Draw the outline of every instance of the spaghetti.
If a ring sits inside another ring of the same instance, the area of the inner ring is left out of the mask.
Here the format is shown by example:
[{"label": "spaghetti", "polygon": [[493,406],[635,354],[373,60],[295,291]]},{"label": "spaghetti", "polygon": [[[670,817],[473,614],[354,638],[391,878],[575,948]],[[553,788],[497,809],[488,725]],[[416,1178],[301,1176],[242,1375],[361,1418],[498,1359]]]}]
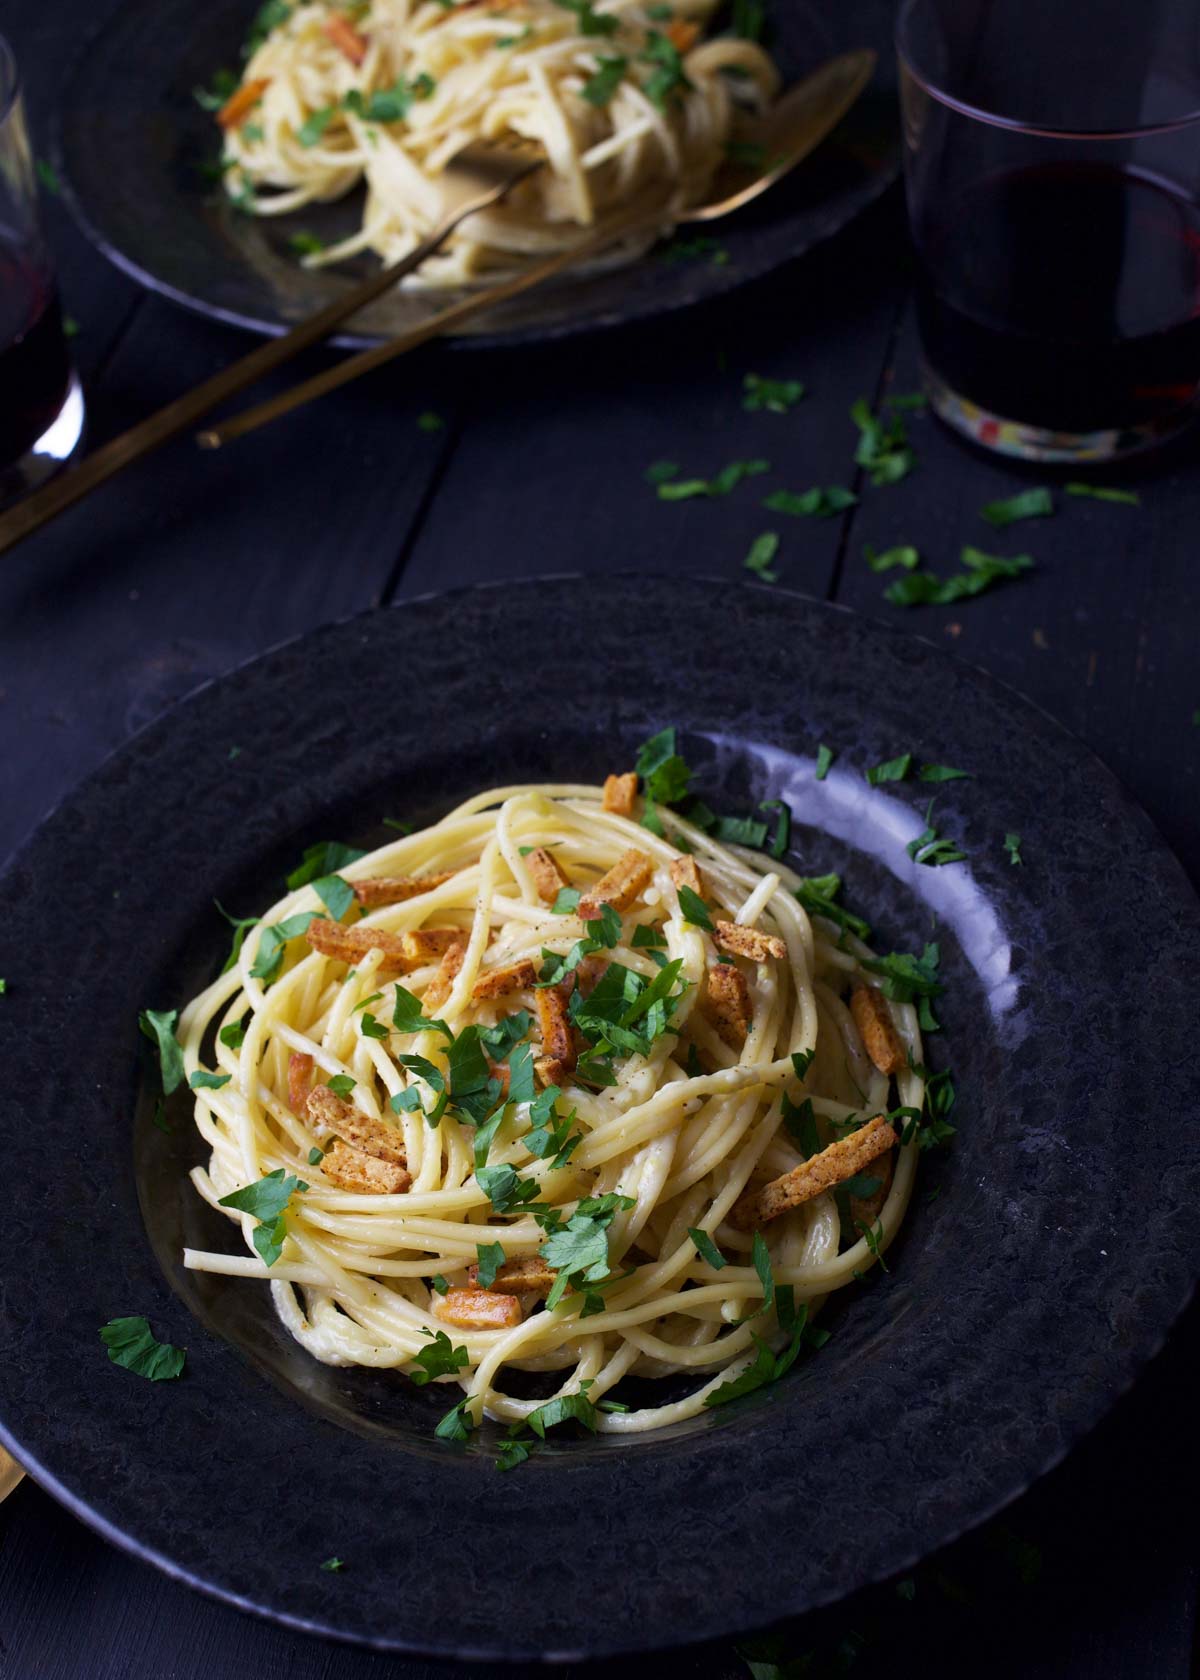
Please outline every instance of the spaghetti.
[{"label": "spaghetti", "polygon": [[[605,785],[515,786],[478,794],[437,822],[291,892],[249,933],[234,965],[185,1009],[178,1029],[209,1163],[192,1174],[198,1193],[242,1225],[249,1253],[186,1252],[188,1267],[270,1282],[275,1306],[292,1335],[320,1361],[391,1368],[461,1386],[466,1395],[451,1415],[463,1432],[486,1415],[515,1424],[546,1417],[546,1402],[516,1393],[506,1373],[552,1373],[553,1403],[609,1434],[649,1430],[690,1417],[754,1381],[789,1338],[798,1352],[806,1314],[873,1265],[898,1231],[913,1187],[925,1090],[918,1016],[912,1002],[885,998],[867,945],[801,907],[807,883],[761,851],[719,842],[694,821],[638,799],[632,774]],[[610,1397],[623,1377],[690,1377],[688,1393],[628,1410]]]},{"label": "spaghetti", "polygon": [[[304,255],[308,266],[327,265],[368,249],[390,264],[407,255],[434,227],[440,211],[439,174],[467,143],[521,137],[543,148],[547,164],[498,206],[473,216],[405,285],[437,287],[494,281],[581,240],[599,218],[636,198],[661,207],[664,232],[683,208],[701,201],[745,114],[760,115],[778,93],[779,75],[760,45],[734,36],[703,39],[702,28],[716,0],[677,0],[671,11],[636,0],[382,0],[347,7],[323,0],[291,6],[277,2],[268,8],[269,28],[249,58],[240,84],[216,114],[224,132],[224,186],[241,207],[259,216],[277,216],[366,187],[361,227],[349,237]],[[639,253],[646,241],[606,255],[607,265]]]}]

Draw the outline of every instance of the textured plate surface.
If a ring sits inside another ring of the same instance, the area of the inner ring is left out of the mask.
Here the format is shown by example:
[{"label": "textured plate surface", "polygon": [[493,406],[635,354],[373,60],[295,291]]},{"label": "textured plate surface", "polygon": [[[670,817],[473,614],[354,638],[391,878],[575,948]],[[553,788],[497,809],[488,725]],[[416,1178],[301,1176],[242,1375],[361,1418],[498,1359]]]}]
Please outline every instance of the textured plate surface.
[{"label": "textured plate surface", "polygon": [[[922,643],[778,590],[640,578],[607,585],[601,613],[586,579],[498,585],[380,611],[285,646],[203,690],[132,741],[54,812],[0,884],[8,990],[0,1015],[6,1214],[0,1225],[0,1434],[48,1489],[115,1541],[208,1591],[293,1624],[389,1647],[527,1659],[672,1644],[766,1624],[901,1569],[1014,1498],[1100,1417],[1156,1348],[1190,1292],[1200,1250],[1195,1095],[1177,1077],[1195,1042],[1194,971],[1200,912],[1181,870],[1112,778],[1074,739],[1011,691]],[[229,938],[212,898],[243,915],[271,901],[302,846],[321,838],[383,840],[383,816],[424,821],[483,785],[601,773],[630,763],[637,742],[675,721],[702,793],[722,810],[779,795],[795,810],[794,860],[809,874],[838,868],[883,951],[940,940],[946,991],[931,1060],[952,1063],[959,1090],[955,1147],[924,1162],[909,1222],[881,1274],[828,1315],[834,1338],[779,1385],[656,1437],[553,1441],[513,1474],[496,1473],[487,1429],[464,1451],[431,1437],[450,1399],[389,1375],[317,1366],[277,1328],[261,1284],[185,1274],[177,1258],[183,1240],[237,1244],[183,1181],[199,1151],[182,1102],[170,1136],[152,1126],[135,1014],[178,1003],[217,969]],[[862,770],[902,750],[977,774],[938,789],[937,823],[963,843],[969,862],[930,870],[906,857],[930,788],[867,786]],[[108,1363],[96,1333],[107,1318],[134,1312],[189,1353],[183,1380],[153,1386]],[[839,751],[827,781],[812,776],[818,741]],[[1001,842],[1019,830],[1025,863],[1013,868]],[[497,1570],[519,1615],[497,1610]],[[347,1560],[343,1575],[318,1569],[331,1553]]]},{"label": "textured plate surface", "polygon": [[[308,208],[289,217],[259,219],[239,215],[205,177],[221,149],[213,118],[198,107],[192,91],[234,62],[256,7],[253,0],[128,0],[80,55],[61,99],[58,156],[73,208],[92,242],[138,281],[204,313],[256,330],[277,333],[327,304],[373,266],[374,258],[333,271],[304,271],[288,248],[288,237],[302,229],[332,241],[357,225],[357,199]],[[874,46],[882,56],[876,84],[819,152],[766,198],[708,233],[727,255],[670,260],[660,250],[627,269],[547,286],[476,318],[461,336],[462,343],[515,345],[640,320],[719,295],[770,271],[835,233],[887,187],[899,170],[898,118],[889,85],[894,81],[890,0],[854,0],[853,5],[787,0],[775,7],[777,36],[773,49],[789,82],[839,51]],[[462,294],[396,292],[376,301],[338,341],[349,346],[374,343],[413,327]]]}]

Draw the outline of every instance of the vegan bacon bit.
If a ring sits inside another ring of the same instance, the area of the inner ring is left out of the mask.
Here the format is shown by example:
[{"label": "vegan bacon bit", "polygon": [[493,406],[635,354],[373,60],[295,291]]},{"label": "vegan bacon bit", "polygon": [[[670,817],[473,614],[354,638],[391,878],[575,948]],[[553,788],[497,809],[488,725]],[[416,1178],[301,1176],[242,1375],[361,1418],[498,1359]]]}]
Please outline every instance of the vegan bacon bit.
[{"label": "vegan bacon bit", "polygon": [[384,1121],[371,1117],[324,1086],[316,1086],[308,1096],[307,1110],[314,1134],[323,1141],[326,1137],[336,1136],[371,1157],[400,1166],[407,1166],[403,1134]]},{"label": "vegan bacon bit", "polygon": [[490,1291],[477,1288],[452,1288],[432,1302],[432,1314],[438,1319],[457,1328],[486,1330],[508,1328],[521,1322],[523,1315],[521,1303],[516,1295]]},{"label": "vegan bacon bit", "polygon": [[748,1034],[752,1012],[748,985],[745,975],[731,964],[718,964],[707,971],[704,992],[698,1004],[701,1012],[727,1046],[736,1051],[744,1046]]},{"label": "vegan bacon bit", "polygon": [[675,888],[686,887],[703,899],[706,895],[706,888],[701,871],[693,856],[682,856],[671,861],[670,868],[670,875]]},{"label": "vegan bacon bit", "polygon": [[220,108],[216,114],[216,122],[224,130],[238,128],[259,102],[270,82],[270,78],[255,78],[242,84]]},{"label": "vegan bacon bit", "polygon": [[472,989],[472,998],[477,1001],[499,997],[515,991],[531,988],[536,984],[538,976],[537,966],[532,959],[522,959],[516,962],[481,972]]},{"label": "vegan bacon bit", "polygon": [[872,1062],[881,1073],[892,1075],[902,1071],[906,1065],[906,1058],[887,1003],[876,988],[856,983],[852,991],[850,1003],[851,1014]]},{"label": "vegan bacon bit", "polygon": [[783,939],[756,929],[725,921],[719,920],[714,923],[714,941],[718,948],[727,954],[741,956],[757,962],[765,962],[769,957],[781,960],[787,957],[787,947]]},{"label": "vegan bacon bit", "polygon": [[700,35],[700,26],[695,22],[680,18],[675,18],[668,23],[663,32],[679,54],[687,54],[695,44]]},{"label": "vegan bacon bit", "polygon": [[569,886],[568,877],[555,857],[546,848],[538,847],[530,851],[525,860],[537,891],[542,900],[547,903],[554,903],[562,887]]},{"label": "vegan bacon bit", "polygon": [[312,1083],[314,1066],[312,1056],[307,1053],[294,1052],[289,1056],[288,1071],[288,1090],[289,1104],[293,1113],[300,1119],[306,1115],[309,1094]]},{"label": "vegan bacon bit", "polygon": [[411,1176],[404,1166],[379,1159],[337,1138],[323,1156],[320,1167],[325,1176],[340,1189],[367,1194],[395,1194],[405,1192],[411,1184]]},{"label": "vegan bacon bit", "polygon": [[406,901],[440,886],[453,877],[454,870],[421,877],[369,877],[349,884],[359,905],[367,909],[386,906]]},{"label": "vegan bacon bit", "polygon": [[[518,1296],[528,1293],[548,1294],[556,1279],[556,1273],[539,1254],[506,1260],[498,1269],[489,1292]],[[468,1279],[473,1287],[477,1285],[478,1265],[473,1263],[468,1270]]]},{"label": "vegan bacon bit", "polygon": [[626,910],[641,893],[650,880],[653,870],[652,859],[636,848],[625,852],[612,867],[581,897],[577,912],[583,920],[594,920],[600,916],[602,904],[608,904],[618,911]]},{"label": "vegan bacon bit", "polygon": [[852,1177],[861,1169],[897,1144],[897,1135],[884,1116],[878,1115],[858,1131],[832,1143],[798,1167],[756,1190],[742,1196],[730,1214],[730,1222],[738,1229],[753,1230]]},{"label": "vegan bacon bit", "polygon": [[361,65],[366,56],[369,43],[344,16],[335,13],[330,15],[322,24],[322,31],[334,46],[338,48],[350,62],[357,66]]},{"label": "vegan bacon bit", "polygon": [[621,774],[609,774],[604,782],[602,806],[604,811],[628,817],[633,814],[637,791],[637,776],[635,772]]},{"label": "vegan bacon bit", "polygon": [[468,945],[466,937],[462,936],[445,950],[433,977],[427,986],[422,1001],[423,1007],[428,1011],[442,1007],[449,996],[455,980],[463,965]]},{"label": "vegan bacon bit", "polygon": [[[552,1061],[559,1070],[565,1072],[574,1070],[576,1057],[569,1015],[563,993],[556,987],[546,987],[535,991],[535,1002],[542,1042],[542,1061]],[[542,1064],[538,1062],[539,1073]]]},{"label": "vegan bacon bit", "polygon": [[441,957],[463,938],[463,930],[457,926],[424,928],[404,933],[401,937],[403,957],[406,962],[414,967]]},{"label": "vegan bacon bit", "polygon": [[404,966],[407,962],[403,941],[403,936],[361,924],[345,926],[326,919],[317,919],[311,923],[305,935],[310,946],[323,955],[350,963],[360,961],[371,950],[380,950],[390,966]]}]

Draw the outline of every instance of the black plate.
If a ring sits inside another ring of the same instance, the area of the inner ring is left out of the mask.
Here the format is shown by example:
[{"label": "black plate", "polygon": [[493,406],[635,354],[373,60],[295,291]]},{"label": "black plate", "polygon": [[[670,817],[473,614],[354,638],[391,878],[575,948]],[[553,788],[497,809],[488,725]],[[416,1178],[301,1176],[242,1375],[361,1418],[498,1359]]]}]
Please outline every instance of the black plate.
[{"label": "black plate", "polygon": [[[329,303],[375,266],[372,257],[333,270],[305,271],[288,248],[289,236],[302,228],[332,240],[357,225],[357,198],[333,206],[313,206],[284,219],[240,216],[203,176],[220,151],[215,125],[192,96],[221,66],[233,63],[258,0],[127,0],[75,63],[61,98],[57,153],[71,205],[92,243],[138,281],[202,313],[258,331],[277,333]],[[669,260],[661,251],[624,270],[539,289],[472,320],[458,340],[478,345],[533,343],[650,317],[725,293],[799,255],[839,230],[881,193],[899,172],[890,0],[781,0],[773,49],[789,81],[848,47],[874,46],[882,56],[876,84],[816,155],[762,201],[712,231],[724,256]],[[465,292],[426,294],[395,291],[372,305],[336,342],[359,347],[404,332]]]},{"label": "black plate", "polygon": [[[45,1486],[111,1539],[207,1591],[292,1624],[383,1646],[471,1657],[598,1654],[724,1635],[823,1603],[912,1563],[1018,1495],[1102,1415],[1156,1349],[1189,1295],[1200,1251],[1197,1099],[1180,1076],[1195,1046],[1194,969],[1200,910],[1177,864],[1107,771],[1057,725],[996,682],[917,641],[774,589],[639,578],[597,585],[581,578],[486,587],[366,615],[275,651],[197,694],[124,748],[49,819],[0,885],[9,990],[0,1013],[6,1215],[0,1222],[0,1435]],[[183,1241],[238,1247],[182,1176],[201,1151],[182,1102],[172,1137],[154,1129],[139,1077],[138,1009],[176,1004],[215,972],[229,938],[211,899],[244,914],[271,901],[301,846],[319,838],[385,839],[384,815],[423,821],[477,788],[520,779],[585,778],[628,764],[641,738],[676,721],[705,795],[727,811],[782,795],[796,812],[795,856],[807,873],[838,868],[885,951],[940,940],[947,991],[933,1059],[952,1062],[960,1093],[955,1147],[924,1159],[916,1199],[890,1267],[831,1312],[832,1341],[779,1385],[656,1436],[554,1441],[513,1474],[496,1473],[487,1429],[464,1451],[432,1438],[448,1399],[391,1374],[331,1369],[309,1360],[276,1324],[263,1286],[182,1271]],[[868,787],[861,771],[903,749],[977,774],[938,790],[937,825],[963,843],[969,862],[933,869],[909,861],[928,787]],[[109,1364],[96,1332],[114,1314],[147,1313],[158,1335],[189,1348],[184,1380],[153,1386]],[[839,750],[827,781],[812,775],[819,740]],[[1001,842],[1019,830],[1025,863],[1014,868]],[[342,1575],[318,1569],[331,1553],[347,1560]]]}]

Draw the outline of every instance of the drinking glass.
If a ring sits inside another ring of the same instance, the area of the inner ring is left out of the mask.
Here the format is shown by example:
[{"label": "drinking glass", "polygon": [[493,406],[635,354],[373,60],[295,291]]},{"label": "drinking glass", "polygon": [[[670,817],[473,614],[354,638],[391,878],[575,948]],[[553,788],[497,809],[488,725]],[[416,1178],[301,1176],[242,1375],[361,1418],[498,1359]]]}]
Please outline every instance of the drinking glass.
[{"label": "drinking glass", "polygon": [[85,404],[67,351],[53,265],[41,231],[33,157],[29,143],[15,61],[7,43],[0,36],[0,506],[40,484],[68,459],[82,440]]},{"label": "drinking glass", "polygon": [[929,399],[942,420],[979,443],[1011,455],[1046,461],[1102,461],[1157,443],[1181,429],[1195,415],[1200,373],[1200,9],[1193,0],[948,0],[905,0],[897,24],[909,211],[916,256],[918,313]]}]

